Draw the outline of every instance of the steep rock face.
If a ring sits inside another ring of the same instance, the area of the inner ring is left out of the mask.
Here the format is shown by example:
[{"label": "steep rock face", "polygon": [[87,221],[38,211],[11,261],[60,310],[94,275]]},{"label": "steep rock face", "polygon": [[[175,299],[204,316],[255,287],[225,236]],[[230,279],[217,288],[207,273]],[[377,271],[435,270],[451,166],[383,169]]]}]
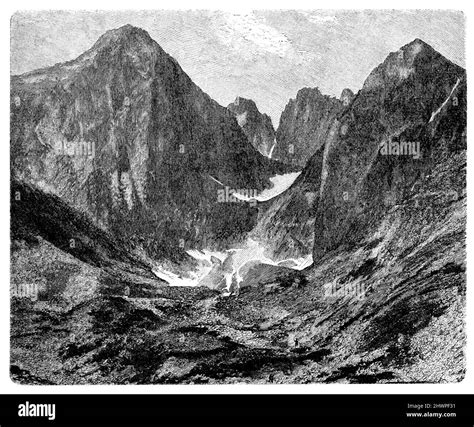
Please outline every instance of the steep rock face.
[{"label": "steep rock face", "polygon": [[272,152],[272,149],[275,143],[275,131],[272,124],[271,119],[267,114],[261,114],[253,100],[237,97],[234,102],[228,105],[227,108],[236,116],[238,124],[240,125],[252,145],[262,154],[269,157]]},{"label": "steep rock face", "polygon": [[[343,245],[350,246],[368,237],[388,213],[395,209],[417,203],[428,217],[441,206],[449,204],[454,196],[461,197],[465,187],[465,175],[462,168],[465,162],[466,132],[465,71],[442,56],[421,40],[416,40],[392,54],[370,74],[361,90],[350,106],[339,118],[325,145],[315,231],[314,259],[318,259],[326,252]],[[400,221],[412,221],[411,212],[405,212]],[[418,223],[413,225],[417,229],[424,226]]]},{"label": "steep rock face", "polygon": [[338,114],[344,106],[340,100],[321,94],[318,88],[304,88],[299,91],[295,99],[290,100],[281,116],[279,126],[277,130],[276,137],[277,142],[273,152],[272,158],[288,163],[305,166],[310,157],[319,149],[324,142],[332,125]]},{"label": "steep rock face", "polygon": [[63,198],[75,207],[91,215],[97,223],[120,235],[124,235],[159,255],[166,251],[166,246],[192,242],[196,244],[204,239],[224,241],[235,238],[251,226],[255,211],[244,204],[217,203],[217,180],[231,187],[260,190],[268,184],[267,177],[278,172],[279,166],[262,156],[250,144],[231,113],[219,105],[197,87],[170,56],[143,30],[129,26],[108,32],[89,50],[75,60],[11,78],[11,164],[13,176]]},{"label": "steep rock face", "polygon": [[252,236],[263,242],[268,251],[268,255],[279,260],[304,257],[311,254],[315,237],[315,218],[319,194],[317,190],[320,185],[324,148],[323,144],[311,158],[299,177],[289,189],[273,199],[259,205],[259,212],[257,225],[252,232]]}]

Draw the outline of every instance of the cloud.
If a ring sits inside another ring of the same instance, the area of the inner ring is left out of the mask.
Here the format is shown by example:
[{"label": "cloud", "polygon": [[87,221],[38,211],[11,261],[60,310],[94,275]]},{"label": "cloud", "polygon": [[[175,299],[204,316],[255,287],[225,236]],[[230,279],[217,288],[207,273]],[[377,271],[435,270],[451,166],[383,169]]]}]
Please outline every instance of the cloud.
[{"label": "cloud", "polygon": [[251,54],[272,54],[284,58],[293,49],[289,39],[275,28],[268,24],[265,18],[252,12],[246,13],[238,13],[222,12],[215,14],[213,18],[216,29],[216,35],[222,43],[236,51],[246,51]]},{"label": "cloud", "polygon": [[312,23],[319,24],[333,24],[337,22],[337,20],[336,16],[322,13],[301,11],[300,13],[305,16],[308,21]]}]

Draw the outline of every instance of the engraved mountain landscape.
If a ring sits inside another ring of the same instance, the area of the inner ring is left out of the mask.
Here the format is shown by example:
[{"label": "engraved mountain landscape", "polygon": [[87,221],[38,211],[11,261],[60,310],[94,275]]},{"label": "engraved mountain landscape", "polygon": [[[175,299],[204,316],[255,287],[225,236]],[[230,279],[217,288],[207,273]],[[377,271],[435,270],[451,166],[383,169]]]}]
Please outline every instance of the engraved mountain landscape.
[{"label": "engraved mountain landscape", "polygon": [[459,382],[465,375],[465,341],[464,318],[466,285],[465,248],[466,196],[466,71],[417,37],[390,54],[370,72],[358,90],[344,89],[338,98],[324,94],[316,85],[301,88],[283,109],[277,130],[258,102],[239,96],[225,108],[199,88],[170,55],[144,29],[129,25],[108,31],[76,59],[11,77],[11,378],[21,384],[85,384],[354,383]]}]

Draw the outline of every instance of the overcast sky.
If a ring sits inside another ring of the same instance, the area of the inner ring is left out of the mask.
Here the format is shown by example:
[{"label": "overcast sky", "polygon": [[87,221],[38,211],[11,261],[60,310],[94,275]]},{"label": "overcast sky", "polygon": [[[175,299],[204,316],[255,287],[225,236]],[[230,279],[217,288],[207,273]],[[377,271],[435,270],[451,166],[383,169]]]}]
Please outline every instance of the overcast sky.
[{"label": "overcast sky", "polygon": [[21,12],[13,16],[11,23],[11,74],[18,74],[38,68],[73,59],[86,50],[107,30],[130,24],[143,28],[170,54],[177,60],[193,81],[222,105],[226,105],[239,96],[253,99],[261,111],[270,115],[276,129],[282,111],[290,98],[294,98],[301,87],[319,87],[323,93],[339,97],[342,90],[347,87],[357,92],[372,69],[385,59],[386,55],[417,38],[422,39],[452,61],[464,67],[464,18],[461,12],[451,11],[326,11],[256,11],[245,13],[234,13],[226,11],[205,11],[39,12]]}]

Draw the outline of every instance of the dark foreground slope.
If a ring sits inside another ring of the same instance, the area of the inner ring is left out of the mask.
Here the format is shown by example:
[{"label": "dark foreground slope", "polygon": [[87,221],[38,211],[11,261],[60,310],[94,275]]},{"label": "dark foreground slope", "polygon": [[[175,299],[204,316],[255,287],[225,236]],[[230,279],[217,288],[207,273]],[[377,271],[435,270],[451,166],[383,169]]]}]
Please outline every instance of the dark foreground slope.
[{"label": "dark foreground slope", "polygon": [[[464,373],[464,346],[465,266],[458,261],[464,252],[464,223],[457,217],[443,220],[443,226],[449,232],[429,241],[414,253],[404,253],[391,238],[356,251],[338,251],[322,265],[305,274],[283,269],[266,271],[261,267],[249,273],[247,283],[238,296],[226,297],[205,289],[163,288],[152,298],[127,298],[120,295],[97,296],[67,311],[40,309],[37,304],[30,307],[13,306],[12,354],[13,378],[20,382],[45,381],[62,384],[83,383],[220,383],[247,382],[284,383],[335,382],[449,382],[462,380]],[[450,209],[463,209],[464,200],[459,200]]]},{"label": "dark foreground slope", "polygon": [[[46,193],[28,184],[13,180],[11,196],[11,283],[12,287],[35,283],[41,285],[40,299],[59,301],[67,305],[76,303],[85,297],[82,292],[93,293],[100,288],[104,289],[109,286],[116,287],[115,292],[122,293],[127,286],[131,294],[152,293],[155,288],[168,285],[153,274],[151,261],[133,251],[133,247],[125,240],[116,238],[109,233],[96,226],[86,215],[75,210],[56,196]],[[183,259],[183,253],[169,253],[170,258],[178,260]]]}]

